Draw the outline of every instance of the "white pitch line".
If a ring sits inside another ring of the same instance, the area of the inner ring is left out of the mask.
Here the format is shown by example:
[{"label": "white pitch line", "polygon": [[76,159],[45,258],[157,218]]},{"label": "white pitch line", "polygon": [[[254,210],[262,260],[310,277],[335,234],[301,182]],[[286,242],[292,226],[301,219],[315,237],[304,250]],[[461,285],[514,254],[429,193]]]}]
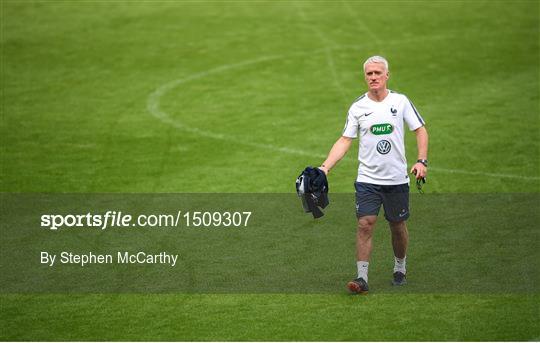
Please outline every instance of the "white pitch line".
[{"label": "white pitch line", "polygon": [[200,72],[184,78],[172,81],[163,85],[150,94],[147,103],[147,108],[150,113],[159,120],[176,128],[204,137],[222,140],[252,147],[265,149],[282,152],[290,154],[324,158],[327,156],[319,155],[299,149],[295,149],[287,147],[281,147],[270,144],[259,143],[248,141],[220,133],[203,130],[195,127],[191,127],[171,118],[168,114],[160,109],[160,98],[171,90],[185,83],[206,77],[210,75],[259,63],[283,58],[286,56],[265,56],[265,57],[233,64],[224,65],[207,71]]},{"label": "white pitch line", "polygon": [[[326,155],[303,150],[286,147],[282,147],[271,144],[259,143],[248,141],[229,135],[203,130],[199,128],[189,126],[179,121],[172,118],[165,112],[160,109],[160,100],[163,95],[175,88],[189,82],[207,77],[211,75],[229,71],[247,66],[297,55],[312,55],[318,53],[327,52],[329,48],[324,48],[308,52],[291,53],[287,55],[265,56],[255,59],[233,64],[227,64],[205,71],[193,74],[184,78],[174,80],[159,87],[149,95],[147,102],[147,109],[150,114],[162,122],[178,129],[189,132],[202,137],[221,140],[251,147],[258,148],[290,154],[310,157],[322,159],[326,158]],[[469,171],[431,167],[431,171],[455,174],[474,175],[501,178],[506,178],[528,180],[540,180],[540,177],[508,174],[489,173],[478,171]],[[332,49],[358,49],[358,47],[346,46],[331,48]]]},{"label": "white pitch line", "polygon": [[367,35],[371,37],[371,39],[375,44],[378,49],[381,49],[383,44],[382,45],[382,40],[370,29],[368,25],[365,24],[363,20],[358,20],[358,15],[356,14],[356,10],[351,7],[347,1],[342,0],[341,3],[345,5],[347,14],[352,17],[355,22],[363,31],[367,33]]},{"label": "white pitch line", "polygon": [[510,174],[490,173],[483,172],[479,171],[470,171],[455,169],[450,169],[435,167],[428,168],[432,171],[445,173],[469,175],[484,176],[496,178],[507,178],[527,180],[535,181],[536,180],[540,180],[540,177]]},{"label": "white pitch line", "polygon": [[317,37],[321,40],[326,47],[336,47],[336,45],[334,41],[327,39],[327,37],[315,26],[310,24],[310,22],[306,15],[301,6],[300,7],[297,3],[293,3],[293,4],[296,9],[296,13],[300,16],[302,20],[306,22],[307,27],[314,32]]},{"label": "white pitch line", "polygon": [[334,84],[341,95],[344,99],[344,101],[347,101],[346,91],[345,89],[339,80],[335,66],[335,62],[332,53],[332,49],[338,46],[333,40],[327,38],[316,26],[311,23],[306,14],[303,10],[301,6],[294,2],[294,5],[298,14],[305,23],[308,28],[316,34],[324,46],[324,50],[326,57],[327,65],[333,78]]}]

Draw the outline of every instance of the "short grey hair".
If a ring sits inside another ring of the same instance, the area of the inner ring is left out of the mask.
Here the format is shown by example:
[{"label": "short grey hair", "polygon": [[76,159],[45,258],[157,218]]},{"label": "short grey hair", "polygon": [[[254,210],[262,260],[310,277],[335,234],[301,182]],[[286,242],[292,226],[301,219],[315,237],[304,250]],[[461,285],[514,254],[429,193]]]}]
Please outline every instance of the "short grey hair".
[{"label": "short grey hair", "polygon": [[377,56],[372,56],[370,57],[365,61],[363,67],[365,71],[365,69],[367,64],[372,63],[380,63],[384,64],[386,70],[389,71],[389,66],[388,62],[384,57],[376,55]]}]

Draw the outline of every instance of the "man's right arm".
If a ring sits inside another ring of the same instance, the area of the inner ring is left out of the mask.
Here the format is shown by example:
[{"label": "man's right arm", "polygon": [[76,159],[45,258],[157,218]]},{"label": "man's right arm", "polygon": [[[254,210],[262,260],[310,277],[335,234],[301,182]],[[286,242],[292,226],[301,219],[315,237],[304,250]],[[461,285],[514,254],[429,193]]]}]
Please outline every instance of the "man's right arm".
[{"label": "man's right arm", "polygon": [[353,138],[341,136],[335,143],[329,153],[327,158],[319,168],[327,175],[331,169],[343,158],[349,149],[351,145]]}]

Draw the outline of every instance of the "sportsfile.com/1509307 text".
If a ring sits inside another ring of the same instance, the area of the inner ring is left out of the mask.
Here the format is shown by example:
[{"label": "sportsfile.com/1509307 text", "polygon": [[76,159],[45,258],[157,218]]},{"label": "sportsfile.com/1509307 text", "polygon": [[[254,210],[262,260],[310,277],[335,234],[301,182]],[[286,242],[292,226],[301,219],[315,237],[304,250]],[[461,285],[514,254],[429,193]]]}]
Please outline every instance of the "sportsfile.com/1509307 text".
[{"label": "sportsfile.com/1509307 text", "polygon": [[188,211],[184,212],[179,210],[174,214],[142,214],[135,216],[118,211],[108,211],[103,214],[94,214],[90,213],[82,214],[45,214],[41,215],[41,227],[50,230],[56,230],[64,228],[91,228],[103,230],[111,228],[146,227],[160,228],[175,227],[247,227],[249,221],[252,215],[252,211]]}]

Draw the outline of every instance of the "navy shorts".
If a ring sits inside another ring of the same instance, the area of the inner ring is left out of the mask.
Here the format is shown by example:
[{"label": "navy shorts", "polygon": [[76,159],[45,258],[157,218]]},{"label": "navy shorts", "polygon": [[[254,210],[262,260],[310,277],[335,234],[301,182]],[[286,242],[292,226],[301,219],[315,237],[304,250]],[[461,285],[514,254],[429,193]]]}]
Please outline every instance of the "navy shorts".
[{"label": "navy shorts", "polygon": [[391,185],[378,185],[367,183],[355,182],[356,196],[356,212],[358,218],[368,215],[378,215],[382,204],[384,207],[386,221],[394,222],[399,222],[409,218],[409,184]]}]

